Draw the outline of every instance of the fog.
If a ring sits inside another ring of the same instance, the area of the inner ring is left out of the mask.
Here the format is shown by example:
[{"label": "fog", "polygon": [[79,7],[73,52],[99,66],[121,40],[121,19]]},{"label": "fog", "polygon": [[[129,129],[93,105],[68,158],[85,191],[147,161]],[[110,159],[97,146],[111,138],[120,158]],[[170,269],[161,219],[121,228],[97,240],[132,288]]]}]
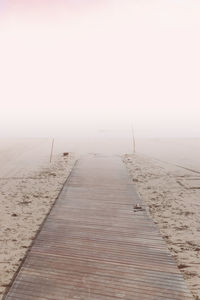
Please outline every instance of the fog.
[{"label": "fog", "polygon": [[200,2],[195,0],[131,1],[58,1],[33,1],[0,1],[0,100],[1,104],[0,115],[0,137],[94,137],[98,138],[107,137],[131,139],[131,127],[133,123],[136,138],[175,137],[200,137],[200,91],[199,87],[200,73],[200,38]]}]

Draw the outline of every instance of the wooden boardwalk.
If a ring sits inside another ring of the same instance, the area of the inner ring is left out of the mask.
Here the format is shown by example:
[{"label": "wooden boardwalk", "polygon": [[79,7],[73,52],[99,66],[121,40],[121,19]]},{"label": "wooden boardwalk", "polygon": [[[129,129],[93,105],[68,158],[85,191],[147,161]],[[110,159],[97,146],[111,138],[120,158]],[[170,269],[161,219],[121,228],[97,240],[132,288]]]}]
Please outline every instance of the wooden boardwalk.
[{"label": "wooden boardwalk", "polygon": [[7,295],[4,299],[9,300],[70,300],[74,299],[85,300],[115,300],[119,299],[134,300],[185,300],[193,299],[186,287],[182,277],[155,225],[145,210],[134,211],[134,204],[139,203],[144,209],[144,205],[136,193],[134,186],[131,182],[127,171],[120,158],[116,156],[104,156],[91,154],[80,159],[74,168],[57,201],[50,214],[46,220],[31,249],[21,267]]}]

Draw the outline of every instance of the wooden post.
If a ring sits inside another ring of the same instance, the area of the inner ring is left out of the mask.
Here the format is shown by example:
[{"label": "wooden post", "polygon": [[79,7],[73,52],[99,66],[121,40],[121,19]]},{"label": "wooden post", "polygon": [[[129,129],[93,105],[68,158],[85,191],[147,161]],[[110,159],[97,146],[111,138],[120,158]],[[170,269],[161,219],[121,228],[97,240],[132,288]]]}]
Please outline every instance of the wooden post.
[{"label": "wooden post", "polygon": [[133,153],[137,152],[136,151],[136,145],[134,133],[134,129],[132,125],[132,134],[133,148]]},{"label": "wooden post", "polygon": [[52,161],[53,152],[54,144],[54,139],[53,137],[51,149],[50,160],[50,164]]}]

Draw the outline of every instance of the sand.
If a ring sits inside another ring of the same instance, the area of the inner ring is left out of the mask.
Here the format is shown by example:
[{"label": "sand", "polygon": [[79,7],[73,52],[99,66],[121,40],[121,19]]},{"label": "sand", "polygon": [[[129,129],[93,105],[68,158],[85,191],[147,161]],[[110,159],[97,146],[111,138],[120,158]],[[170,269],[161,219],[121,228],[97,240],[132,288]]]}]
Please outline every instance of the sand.
[{"label": "sand", "polygon": [[[136,148],[137,152],[158,159],[178,165],[186,167],[192,169],[194,169],[200,172],[200,161],[199,157],[200,149],[200,138],[165,138],[143,139],[136,139]],[[125,152],[128,153],[130,152]]]},{"label": "sand", "polygon": [[200,212],[200,174],[186,170],[168,163],[164,163],[146,156],[138,155],[125,155],[124,160],[130,172],[131,176],[142,199],[146,202],[148,211],[157,225],[171,252],[177,263],[177,264],[185,279],[186,283],[196,299],[200,300],[200,224],[199,220]]},{"label": "sand", "polygon": [[[97,142],[93,139],[90,144],[88,140],[84,140],[86,147],[80,145],[83,141],[76,143],[70,140],[56,139],[52,165],[48,164],[52,139],[0,139],[0,269],[0,300],[2,294],[18,267],[33,239],[39,227],[55,200],[74,162],[75,158],[71,155],[65,160],[59,153],[66,151],[78,151],[78,153],[92,152],[97,149],[103,149],[107,153],[113,152],[114,147],[118,155],[124,151],[124,147],[128,149],[129,141],[131,146],[131,139],[125,143],[120,139],[115,141],[112,146],[107,141],[109,137],[103,138]],[[124,159],[131,173],[139,193],[146,202],[150,213],[157,224],[171,251],[189,287],[198,300],[200,298],[200,226],[199,222],[200,208],[200,174],[188,171],[143,155],[132,156],[126,155]],[[136,146],[142,152],[160,159],[193,168],[200,172],[199,157],[200,139],[191,140],[173,140],[173,142],[165,140],[164,145],[162,140],[147,140],[140,142],[136,139]],[[178,154],[183,153],[183,157]]]},{"label": "sand", "polygon": [[[20,158],[12,155],[12,159],[2,162],[2,166],[0,181],[0,240],[1,244],[0,251],[0,300],[6,288],[10,283],[13,276],[20,264],[46,215],[50,210],[58,195],[75,162],[75,158],[71,153],[66,158],[61,155],[54,156],[51,164],[47,161],[47,157],[43,160],[37,160],[41,163],[34,163],[32,162],[25,167],[26,159],[30,158],[30,153],[22,146]],[[19,154],[19,148],[15,147],[15,152],[12,146],[11,151]],[[8,147],[6,147],[7,151],[4,154],[11,157]],[[20,160],[23,167],[19,167],[18,163]],[[1,159],[3,152],[1,152]]]}]

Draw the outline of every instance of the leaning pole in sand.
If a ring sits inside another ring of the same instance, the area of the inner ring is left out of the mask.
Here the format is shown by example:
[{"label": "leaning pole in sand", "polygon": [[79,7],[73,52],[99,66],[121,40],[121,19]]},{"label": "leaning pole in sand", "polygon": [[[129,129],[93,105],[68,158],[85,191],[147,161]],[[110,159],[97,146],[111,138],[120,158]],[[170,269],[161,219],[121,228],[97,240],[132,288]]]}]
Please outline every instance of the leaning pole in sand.
[{"label": "leaning pole in sand", "polygon": [[52,161],[53,152],[54,146],[54,139],[53,137],[52,143],[50,157],[50,164]]},{"label": "leaning pole in sand", "polygon": [[133,125],[131,126],[132,134],[133,148],[133,153],[137,152],[136,151],[136,147],[135,138]]}]

